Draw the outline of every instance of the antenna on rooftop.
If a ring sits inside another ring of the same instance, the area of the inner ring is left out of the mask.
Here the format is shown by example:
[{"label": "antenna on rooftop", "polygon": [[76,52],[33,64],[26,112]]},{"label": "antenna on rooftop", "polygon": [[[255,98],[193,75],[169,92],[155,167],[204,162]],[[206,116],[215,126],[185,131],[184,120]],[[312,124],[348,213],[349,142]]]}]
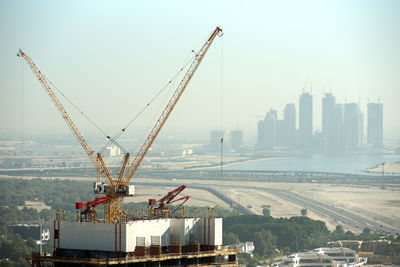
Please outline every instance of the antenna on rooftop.
[{"label": "antenna on rooftop", "polygon": [[306,76],[303,87],[302,91],[304,92],[307,85],[308,80],[308,76]]}]

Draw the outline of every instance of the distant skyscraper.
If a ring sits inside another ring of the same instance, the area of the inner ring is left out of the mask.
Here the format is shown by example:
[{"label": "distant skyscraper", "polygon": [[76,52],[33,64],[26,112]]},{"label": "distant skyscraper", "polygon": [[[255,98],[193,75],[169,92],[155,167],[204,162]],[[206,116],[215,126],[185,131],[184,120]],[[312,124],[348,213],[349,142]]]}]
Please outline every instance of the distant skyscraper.
[{"label": "distant skyscraper", "polygon": [[275,139],[275,145],[278,146],[286,146],[285,133],[285,129],[284,120],[276,120],[276,124]]},{"label": "distant skyscraper", "polygon": [[296,145],[296,113],[295,104],[286,104],[284,112],[284,141],[285,145],[290,146],[292,147]]},{"label": "distant skyscraper", "polygon": [[264,120],[259,121],[258,126],[258,137],[257,148],[260,149],[273,149],[273,148],[276,144],[276,130],[277,116],[277,112],[274,110],[270,110],[266,115]]},{"label": "distant skyscraper", "polygon": [[362,128],[363,123],[362,122],[363,117],[361,112],[360,112],[358,104],[354,103],[346,103],[344,106],[344,142],[346,150],[353,151],[359,149],[362,144],[363,135]]},{"label": "distant skyscraper", "polygon": [[265,120],[260,120],[257,125],[257,140],[256,149],[261,149],[259,150],[265,149],[266,129],[266,124]]},{"label": "distant skyscraper", "polygon": [[335,126],[335,112],[336,100],[332,93],[327,93],[322,100],[322,129],[323,147],[327,150],[333,150],[335,146],[336,141]]},{"label": "distant skyscraper", "polygon": [[299,135],[300,147],[304,149],[308,149],[311,148],[312,139],[313,131],[313,98],[311,94],[307,92],[305,92],[300,96],[299,103]]},{"label": "distant skyscraper", "polygon": [[232,148],[236,151],[239,151],[242,145],[243,139],[243,134],[241,130],[233,130],[235,131],[231,131],[230,135]]},{"label": "distant skyscraper", "polygon": [[368,103],[367,108],[367,140],[368,144],[372,144],[376,147],[382,147],[383,145],[383,104],[381,103]]},{"label": "distant skyscraper", "polygon": [[343,151],[344,147],[344,105],[342,104],[336,104],[334,110],[334,114],[333,118],[334,122],[334,135],[335,135],[333,147],[332,149],[336,151]]},{"label": "distant skyscraper", "polygon": [[266,134],[265,143],[265,147],[268,149],[272,149],[276,144],[276,128],[277,118],[277,114],[276,110],[270,110],[266,115],[265,120]]}]

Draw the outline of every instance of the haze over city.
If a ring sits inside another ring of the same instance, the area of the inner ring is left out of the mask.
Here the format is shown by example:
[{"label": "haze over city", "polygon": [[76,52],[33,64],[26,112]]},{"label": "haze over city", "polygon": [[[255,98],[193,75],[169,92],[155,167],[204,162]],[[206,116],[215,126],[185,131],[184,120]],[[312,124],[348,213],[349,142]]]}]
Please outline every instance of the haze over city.
[{"label": "haze over city", "polygon": [[[159,2],[155,5],[143,2],[122,2],[119,6],[107,1],[89,2],[44,2],[4,1],[0,3],[0,30],[3,37],[0,46],[1,132],[16,134],[69,134],[68,130],[29,69],[16,55],[19,47],[28,53],[46,76],[93,121],[109,134],[115,133],[141,109],[178,71],[216,25],[223,27],[225,35],[210,51],[161,135],[208,136],[211,130],[221,128],[221,101],[223,109],[222,128],[228,132],[238,127],[243,130],[246,137],[256,138],[257,123],[271,108],[277,110],[280,117],[286,103],[298,103],[302,90],[311,91],[314,97],[314,130],[321,129],[321,100],[324,92],[333,92],[338,102],[357,102],[366,117],[366,103],[381,101],[384,105],[384,138],[397,139],[400,135],[400,126],[396,119],[399,113],[400,55],[400,22],[398,15],[399,1],[256,1],[246,4],[239,1],[204,1],[195,4],[177,1]],[[97,130],[61,97],[61,99],[84,134],[98,134]],[[129,134],[140,135],[159,109],[161,101],[132,126]]]},{"label": "haze over city", "polygon": [[379,0],[187,1],[112,1],[100,0],[70,1],[12,1],[2,0],[0,7],[0,266],[143,266],[357,267],[400,266],[400,124],[397,117],[400,112],[400,0]]}]

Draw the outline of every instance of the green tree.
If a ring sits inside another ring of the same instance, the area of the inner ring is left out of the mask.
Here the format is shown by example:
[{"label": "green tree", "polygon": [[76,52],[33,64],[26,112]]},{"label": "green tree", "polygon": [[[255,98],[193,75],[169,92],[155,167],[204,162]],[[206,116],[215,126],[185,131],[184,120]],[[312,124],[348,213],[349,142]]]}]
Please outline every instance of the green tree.
[{"label": "green tree", "polygon": [[35,249],[39,246],[35,243],[37,242],[30,237],[28,237],[27,241],[26,239],[26,244],[29,248],[34,249]]},{"label": "green tree", "polygon": [[344,238],[344,239],[349,240],[354,240],[356,239],[356,235],[352,232],[350,231],[346,231]]},{"label": "green tree", "polygon": [[29,255],[31,253],[31,249],[28,248],[23,240],[18,236],[14,236],[14,238],[10,240],[11,239],[5,239],[0,242],[0,258],[8,258],[12,261],[18,262],[16,261],[24,260],[24,257]]},{"label": "green tree", "polygon": [[342,226],[341,225],[337,225],[333,233],[336,235],[343,235],[345,232]]},{"label": "green tree", "polygon": [[223,236],[224,241],[224,245],[236,245],[240,243],[239,237],[235,234],[231,232],[228,233]]},{"label": "green tree", "polygon": [[258,266],[258,263],[256,259],[252,258],[250,258],[246,266],[249,267],[254,267]]},{"label": "green tree", "polygon": [[256,253],[261,256],[265,256],[270,255],[275,250],[276,246],[276,240],[277,238],[268,230],[264,230],[254,233],[254,234],[252,238],[254,243],[255,249],[255,253]]},{"label": "green tree", "polygon": [[239,254],[238,259],[239,265],[242,266],[252,267],[256,267],[258,264],[257,260],[254,258],[249,254],[243,253],[244,254]]},{"label": "green tree", "polygon": [[306,216],[307,214],[307,209],[303,208],[305,209],[301,209],[301,214],[302,216]]},{"label": "green tree", "polygon": [[367,235],[369,235],[371,232],[372,231],[368,228],[364,228],[362,234]]},{"label": "green tree", "polygon": [[48,209],[44,209],[39,212],[39,214],[40,218],[46,221],[49,221],[55,219],[55,211],[53,210]]}]

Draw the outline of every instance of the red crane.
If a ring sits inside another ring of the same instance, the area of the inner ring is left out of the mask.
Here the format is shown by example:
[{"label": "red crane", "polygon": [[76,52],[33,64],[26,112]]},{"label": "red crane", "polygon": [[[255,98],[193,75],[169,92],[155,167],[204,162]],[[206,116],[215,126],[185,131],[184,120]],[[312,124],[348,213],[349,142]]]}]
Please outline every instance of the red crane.
[{"label": "red crane", "polygon": [[111,200],[105,196],[106,197],[97,197],[93,200],[86,202],[76,202],[75,204],[75,208],[81,210],[82,210],[80,214],[81,218],[79,219],[82,221],[96,221],[96,216],[97,214],[94,208],[98,206],[108,204]]},{"label": "red crane", "polygon": [[[180,198],[176,199],[175,199],[186,187],[185,185],[181,185],[181,186],[169,192],[165,196],[158,200],[154,199],[149,199],[148,203],[149,205],[149,216],[152,217],[169,217],[184,204],[189,198],[189,196],[184,196]],[[170,204],[177,202],[179,201],[183,201],[182,203],[171,212],[171,211],[168,206],[165,205]],[[160,203],[158,207],[154,208],[154,205],[156,205],[156,203]]]}]

